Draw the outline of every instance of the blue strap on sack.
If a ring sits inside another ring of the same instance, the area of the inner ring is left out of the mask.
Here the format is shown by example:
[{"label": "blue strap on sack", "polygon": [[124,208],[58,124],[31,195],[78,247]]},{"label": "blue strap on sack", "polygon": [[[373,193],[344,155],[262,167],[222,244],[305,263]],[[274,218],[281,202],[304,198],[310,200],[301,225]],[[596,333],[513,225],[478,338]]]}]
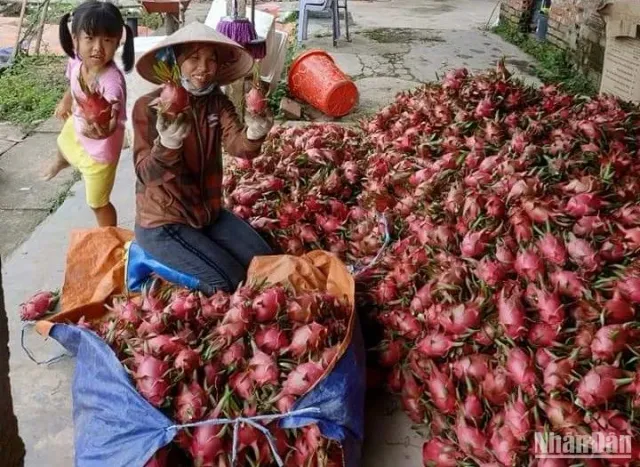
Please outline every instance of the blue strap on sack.
[{"label": "blue strap on sack", "polygon": [[155,259],[147,252],[134,240],[125,244],[125,278],[127,290],[131,292],[139,292],[146,281],[148,281],[153,273],[170,283],[193,290],[198,289],[200,284],[199,280],[189,275],[177,271],[161,263]]}]

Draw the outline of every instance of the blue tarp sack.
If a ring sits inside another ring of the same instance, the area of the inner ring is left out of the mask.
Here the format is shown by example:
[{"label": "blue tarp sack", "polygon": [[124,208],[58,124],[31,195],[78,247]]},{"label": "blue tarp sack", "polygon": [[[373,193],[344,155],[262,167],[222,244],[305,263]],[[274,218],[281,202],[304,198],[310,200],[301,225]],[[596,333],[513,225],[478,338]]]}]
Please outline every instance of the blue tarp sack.
[{"label": "blue tarp sack", "polygon": [[[177,424],[151,405],[139,394],[123,366],[111,348],[93,331],[77,326],[58,323],[52,325],[48,333],[77,359],[72,388],[75,435],[75,466],[80,467],[122,467],[143,466],[157,451],[171,442],[181,429],[204,424],[251,424],[266,436],[277,464],[283,464],[276,452],[269,434],[260,423],[277,422],[283,428],[296,428],[316,423],[324,437],[341,443],[346,467],[356,467],[360,465],[362,443],[364,435],[365,357],[364,344],[355,309],[352,305],[352,316],[339,359],[323,378],[306,394],[298,399],[289,413],[241,418],[208,420],[184,425]],[[288,283],[299,291],[315,289],[319,277],[324,277],[325,290],[337,294],[337,290],[348,288],[347,298],[354,304],[354,283],[345,266],[330,253],[316,251],[302,257],[278,256],[254,258],[248,273],[250,279],[266,278],[270,283]],[[237,443],[234,438],[230,455],[234,460]]]},{"label": "blue tarp sack", "polygon": [[154,274],[160,277],[166,281],[179,286],[195,290],[199,288],[199,280],[194,277],[179,272],[163,264],[156,260],[144,250],[134,240],[125,244],[125,274],[126,288],[131,292],[139,292],[146,281]]}]

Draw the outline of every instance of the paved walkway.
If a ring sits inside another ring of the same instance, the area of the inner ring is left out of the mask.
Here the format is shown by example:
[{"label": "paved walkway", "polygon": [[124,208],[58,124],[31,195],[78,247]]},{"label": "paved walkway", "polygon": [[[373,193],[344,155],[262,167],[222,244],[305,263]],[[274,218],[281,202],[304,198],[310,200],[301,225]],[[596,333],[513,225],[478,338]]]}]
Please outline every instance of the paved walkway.
[{"label": "paved walkway", "polygon": [[53,119],[41,125],[28,135],[24,135],[17,127],[7,124],[0,124],[0,226],[0,255],[4,258],[28,238],[34,228],[54,210],[64,198],[71,184],[76,180],[72,172],[68,171],[51,182],[44,182],[39,177],[50,160],[55,150],[59,124]]},{"label": "paved walkway", "polygon": [[[527,71],[527,57],[499,39],[478,29],[485,24],[495,4],[495,0],[393,0],[377,2],[348,2],[353,20],[353,43],[341,40],[338,49],[333,49],[327,33],[327,20],[312,19],[311,37],[306,45],[328,48],[342,67],[356,79],[361,92],[361,112],[373,111],[391,100],[395,92],[415,86],[419,81],[430,80],[449,67],[466,65],[476,70],[492,66],[496,59],[505,54],[521,71]],[[26,467],[65,467],[73,465],[73,433],[70,391],[73,361],[68,360],[49,367],[34,365],[20,348],[20,324],[16,311],[19,304],[36,290],[57,288],[61,285],[70,230],[94,225],[93,215],[83,202],[84,185],[78,181],[60,208],[37,227],[29,239],[20,246],[4,262],[3,277],[11,336],[11,374],[15,406],[27,450]],[[385,398],[369,402],[364,466],[368,467],[421,466],[421,438],[412,432],[409,421],[392,398]],[[124,151],[118,173],[113,201],[118,210],[122,226],[131,228],[134,216],[134,177],[130,151]],[[28,333],[27,343],[39,358],[44,359],[59,352],[59,345]],[[25,164],[26,169],[32,170],[31,152],[43,149],[24,147],[18,151],[14,145],[10,164]],[[129,75],[130,96],[144,93],[143,83],[134,75]],[[5,160],[6,153],[0,157],[0,168]],[[406,29],[396,29],[402,20]],[[17,184],[18,190],[31,184]],[[34,184],[34,191],[46,189]]]}]

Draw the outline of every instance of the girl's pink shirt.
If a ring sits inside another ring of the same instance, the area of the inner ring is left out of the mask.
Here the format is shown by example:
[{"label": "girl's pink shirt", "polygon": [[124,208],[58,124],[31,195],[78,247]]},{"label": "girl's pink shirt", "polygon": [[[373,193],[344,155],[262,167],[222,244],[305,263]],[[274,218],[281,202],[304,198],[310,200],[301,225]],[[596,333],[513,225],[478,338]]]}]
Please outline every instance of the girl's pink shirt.
[{"label": "girl's pink shirt", "polygon": [[110,103],[116,101],[120,104],[117,127],[113,134],[103,139],[92,139],[82,135],[83,119],[76,103],[76,98],[84,98],[85,96],[81,89],[78,79],[82,62],[79,58],[75,58],[68,61],[66,75],[70,82],[70,88],[73,98],[72,112],[74,120],[74,127],[79,142],[91,157],[98,163],[112,164],[118,162],[125,136],[126,109],[126,84],[124,76],[113,62],[100,73],[95,86]]}]

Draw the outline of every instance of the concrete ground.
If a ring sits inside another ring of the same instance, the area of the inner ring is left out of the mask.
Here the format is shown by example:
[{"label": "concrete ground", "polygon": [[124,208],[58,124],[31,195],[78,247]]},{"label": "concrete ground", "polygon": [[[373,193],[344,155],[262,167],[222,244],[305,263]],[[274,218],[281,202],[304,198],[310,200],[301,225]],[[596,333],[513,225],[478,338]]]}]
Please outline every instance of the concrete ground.
[{"label": "concrete ground", "polygon": [[5,123],[0,125],[0,227],[0,255],[4,258],[28,238],[33,229],[55,209],[65,197],[69,188],[77,179],[70,170],[51,182],[45,182],[40,179],[41,174],[52,159],[56,146],[56,141],[59,125],[54,119],[41,124],[34,132],[26,135],[17,127]]},{"label": "concrete ground", "polygon": [[[341,67],[356,79],[361,95],[359,114],[370,112],[389,102],[397,91],[412,88],[421,81],[433,79],[449,67],[468,66],[476,71],[493,65],[495,60],[504,55],[526,76],[528,59],[516,49],[478,28],[485,25],[495,4],[495,0],[393,0],[370,2],[351,1],[349,5],[353,23],[353,41],[348,43],[341,39],[338,48],[333,50],[330,37],[325,37],[327,20],[312,18],[311,37],[305,46],[329,49]],[[71,389],[73,360],[66,360],[51,366],[35,365],[20,347],[21,324],[16,313],[19,304],[37,290],[59,288],[64,277],[65,259],[70,229],[94,226],[93,215],[85,204],[83,183],[78,181],[57,211],[42,222],[26,241],[9,254],[2,271],[10,328],[11,374],[15,407],[27,449],[26,467],[65,467],[73,464],[73,435]],[[393,398],[376,396],[367,403],[367,437],[363,464],[368,467],[421,466],[421,438],[412,431],[409,421]],[[17,143],[0,139],[0,152],[4,144],[13,146],[0,157],[0,168],[12,171],[11,177],[0,176],[0,203],[13,196],[21,209],[42,209],[37,202],[30,203],[30,193],[42,192],[48,188],[35,182],[33,175],[23,182],[13,171],[17,166],[29,174],[35,173],[37,156],[51,145],[51,139],[39,141],[36,133],[33,145],[16,150]],[[130,150],[126,150],[122,156],[113,197],[123,227],[131,228],[134,217],[134,177]],[[45,341],[31,332],[26,332],[26,343],[39,360],[43,360],[60,352],[60,347],[52,341]],[[129,75],[131,102],[148,88],[137,76]],[[7,235],[2,241],[20,243],[25,231]],[[14,220],[19,211],[7,218],[0,217],[3,227]],[[10,184],[10,189],[3,188],[3,184]]]},{"label": "concrete ground", "polygon": [[[344,15],[342,10],[340,20],[341,34],[337,47],[332,47],[331,22],[326,14],[317,14],[309,20],[308,40],[302,43],[304,49],[319,48],[327,50],[334,58],[339,67],[355,81],[360,93],[360,104],[345,120],[356,120],[378,110],[381,105],[391,102],[398,92],[416,87],[423,82],[436,80],[451,68],[466,67],[475,72],[493,67],[500,58],[505,57],[508,67],[518,77],[533,85],[540,85],[539,81],[532,75],[532,59],[517,48],[486,30],[496,19],[495,0],[392,0],[388,1],[352,1],[348,3],[351,42],[347,42]],[[297,11],[297,3],[281,3],[281,11]]]}]

